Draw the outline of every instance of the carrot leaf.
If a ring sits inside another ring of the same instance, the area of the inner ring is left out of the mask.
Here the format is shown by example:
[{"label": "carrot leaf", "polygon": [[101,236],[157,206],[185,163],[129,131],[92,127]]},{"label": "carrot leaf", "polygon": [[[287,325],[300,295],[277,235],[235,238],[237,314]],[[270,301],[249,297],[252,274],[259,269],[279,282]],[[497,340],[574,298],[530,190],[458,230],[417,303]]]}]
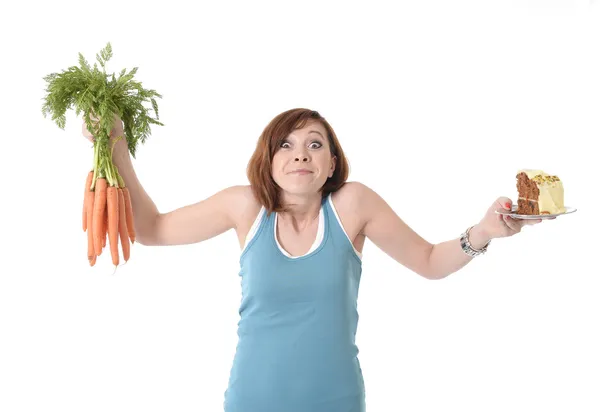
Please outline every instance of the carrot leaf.
[{"label": "carrot leaf", "polygon": [[[163,97],[153,89],[145,89],[139,81],[133,80],[139,68],[137,66],[130,70],[122,69],[118,75],[106,73],[107,63],[114,55],[110,41],[97,55],[93,68],[82,54],[78,54],[79,66],[71,66],[59,73],[51,73],[43,78],[47,83],[42,112],[45,118],[49,115],[59,128],[64,130],[66,123],[66,111],[73,108],[78,118],[82,112],[88,129],[94,135],[95,143],[103,147],[98,152],[98,157],[106,156],[109,150],[108,145],[115,114],[123,121],[123,128],[129,152],[135,158],[138,145],[145,143],[151,133],[150,125],[165,125],[159,121],[157,98]],[[91,120],[91,114],[101,120],[96,123]],[[156,118],[149,117],[150,110],[154,111]],[[152,108],[144,106],[148,103]],[[103,175],[103,170],[97,172]]]}]

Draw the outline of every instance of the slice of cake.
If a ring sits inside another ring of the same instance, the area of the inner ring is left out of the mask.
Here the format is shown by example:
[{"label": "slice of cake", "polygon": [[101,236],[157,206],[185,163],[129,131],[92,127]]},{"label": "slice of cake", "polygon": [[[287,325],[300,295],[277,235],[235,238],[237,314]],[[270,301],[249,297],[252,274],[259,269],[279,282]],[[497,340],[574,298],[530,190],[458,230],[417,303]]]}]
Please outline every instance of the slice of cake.
[{"label": "slice of cake", "polygon": [[557,176],[548,174],[541,170],[529,169],[520,169],[517,174],[518,205],[517,214],[531,215],[552,214],[564,213],[566,210],[564,206],[564,190],[562,181]]}]

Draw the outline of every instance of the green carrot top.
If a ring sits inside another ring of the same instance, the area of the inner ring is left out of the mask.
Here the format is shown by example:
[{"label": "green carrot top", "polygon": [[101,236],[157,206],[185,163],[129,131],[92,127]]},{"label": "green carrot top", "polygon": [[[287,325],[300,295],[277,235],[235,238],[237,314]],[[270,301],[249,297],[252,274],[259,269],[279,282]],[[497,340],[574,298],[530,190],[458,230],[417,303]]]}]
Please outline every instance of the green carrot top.
[{"label": "green carrot top", "polygon": [[[118,75],[106,73],[106,64],[112,56],[112,48],[110,43],[96,55],[97,62],[92,69],[81,53],[79,53],[79,67],[73,65],[60,73],[52,73],[44,77],[47,84],[42,111],[45,118],[49,113],[59,127],[64,130],[66,120],[65,113],[67,109],[74,109],[78,118],[82,112],[88,129],[94,135],[95,143],[107,149],[115,113],[123,122],[125,137],[130,153],[135,158],[138,143],[144,143],[150,134],[150,124],[165,126],[159,120],[157,98],[163,97],[154,90],[143,88],[141,83],[133,79],[139,67],[135,67],[127,73],[125,68]],[[157,119],[149,117],[149,110],[143,103],[150,103]],[[90,116],[95,116],[101,120],[97,123],[92,123]],[[98,69],[98,62],[103,69]]]}]

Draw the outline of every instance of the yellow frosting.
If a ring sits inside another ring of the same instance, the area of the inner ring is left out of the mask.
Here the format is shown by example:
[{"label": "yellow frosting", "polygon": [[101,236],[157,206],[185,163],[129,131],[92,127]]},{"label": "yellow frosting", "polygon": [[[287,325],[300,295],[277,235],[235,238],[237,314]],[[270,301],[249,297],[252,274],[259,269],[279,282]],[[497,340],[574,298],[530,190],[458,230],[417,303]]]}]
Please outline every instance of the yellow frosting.
[{"label": "yellow frosting", "polygon": [[[535,180],[537,184],[539,191],[538,207],[541,214],[545,212],[552,214],[563,213],[567,210],[564,206],[564,189],[562,181],[555,176],[554,177],[541,170],[531,169],[522,169],[518,172],[523,172],[527,174],[528,178]],[[536,176],[540,176],[540,178],[534,179]]]}]

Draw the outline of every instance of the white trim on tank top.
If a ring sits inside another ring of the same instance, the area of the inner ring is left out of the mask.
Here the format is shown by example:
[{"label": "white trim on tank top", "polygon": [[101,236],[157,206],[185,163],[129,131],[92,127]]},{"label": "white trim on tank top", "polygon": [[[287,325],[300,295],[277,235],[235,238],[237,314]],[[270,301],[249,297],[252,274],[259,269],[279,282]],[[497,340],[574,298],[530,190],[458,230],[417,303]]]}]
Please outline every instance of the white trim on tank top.
[{"label": "white trim on tank top", "polygon": [[358,256],[361,261],[362,259],[362,253],[357,251],[347,233],[343,225],[342,224],[341,220],[333,203],[331,193],[329,196],[329,203],[331,207],[338,222],[339,226],[342,230],[348,241],[352,247],[354,253]]},{"label": "white trim on tank top", "polygon": [[[323,238],[324,232],[324,218],[323,209],[321,208],[319,217],[319,221],[317,235],[315,240],[309,251],[305,255],[299,256],[291,256],[279,243],[277,239],[276,233],[274,233],[277,245],[283,254],[291,258],[296,258],[306,256],[317,248],[320,244]],[[261,218],[266,211],[266,207],[262,206],[245,240],[244,247],[241,253],[243,253],[246,247],[257,231]],[[362,253],[358,252],[352,243],[342,224],[338,214],[333,203],[331,195],[329,195],[329,203],[339,224],[357,256],[362,260]],[[274,227],[276,232],[277,215],[276,213]]]},{"label": "white trim on tank top", "polygon": [[275,216],[274,229],[274,234],[277,245],[281,252],[288,257],[293,259],[305,256],[315,250],[321,243],[323,238],[324,232],[324,218],[323,207],[321,207],[319,215],[318,227],[317,234],[316,238],[311,247],[309,251],[304,254],[306,255],[296,256],[292,256],[282,247],[277,238],[276,231],[277,225],[278,215],[276,212]]}]

